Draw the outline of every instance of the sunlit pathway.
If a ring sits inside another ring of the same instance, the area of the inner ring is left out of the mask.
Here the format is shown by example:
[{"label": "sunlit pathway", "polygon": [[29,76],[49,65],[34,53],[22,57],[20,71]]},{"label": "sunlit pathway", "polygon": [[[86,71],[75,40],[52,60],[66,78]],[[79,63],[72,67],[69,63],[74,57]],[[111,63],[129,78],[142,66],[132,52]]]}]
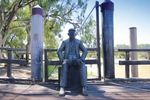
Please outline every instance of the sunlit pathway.
[{"label": "sunlit pathway", "polygon": [[72,91],[66,91],[66,93],[65,97],[59,97],[58,92],[59,92],[58,89],[57,85],[49,84],[50,83],[45,84],[41,83],[43,84],[28,85],[22,84],[11,84],[1,83],[0,86],[0,96],[1,100],[44,100],[50,100],[67,99],[75,99],[73,100],[80,99],[86,99],[84,100],[90,99],[88,100],[102,99],[107,100],[122,99],[126,100],[131,99],[136,99],[134,100],[141,99],[148,100],[150,97],[150,82],[144,82],[146,83],[140,82],[132,83],[113,83],[109,84],[99,83],[89,84],[88,87],[89,96],[86,97],[81,95],[79,92],[75,91],[71,92]]}]

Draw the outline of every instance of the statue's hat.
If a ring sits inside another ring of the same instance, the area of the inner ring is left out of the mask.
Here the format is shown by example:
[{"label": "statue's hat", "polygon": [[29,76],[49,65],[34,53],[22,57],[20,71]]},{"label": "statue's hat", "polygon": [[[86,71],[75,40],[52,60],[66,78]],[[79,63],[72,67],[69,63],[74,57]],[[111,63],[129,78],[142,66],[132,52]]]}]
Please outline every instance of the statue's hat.
[{"label": "statue's hat", "polygon": [[71,27],[68,31],[68,36],[70,32],[73,31],[75,32],[75,36],[76,34],[76,30],[72,28]]}]

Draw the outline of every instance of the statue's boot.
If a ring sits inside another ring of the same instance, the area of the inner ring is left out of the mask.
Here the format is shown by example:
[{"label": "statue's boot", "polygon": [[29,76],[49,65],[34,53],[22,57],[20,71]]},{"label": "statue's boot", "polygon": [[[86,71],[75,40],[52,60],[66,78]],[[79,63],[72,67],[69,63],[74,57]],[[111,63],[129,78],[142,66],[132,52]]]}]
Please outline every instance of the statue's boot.
[{"label": "statue's boot", "polygon": [[83,87],[82,90],[82,95],[84,96],[88,96],[88,93],[86,87]]},{"label": "statue's boot", "polygon": [[65,89],[62,87],[61,87],[59,92],[59,96],[65,96]]}]

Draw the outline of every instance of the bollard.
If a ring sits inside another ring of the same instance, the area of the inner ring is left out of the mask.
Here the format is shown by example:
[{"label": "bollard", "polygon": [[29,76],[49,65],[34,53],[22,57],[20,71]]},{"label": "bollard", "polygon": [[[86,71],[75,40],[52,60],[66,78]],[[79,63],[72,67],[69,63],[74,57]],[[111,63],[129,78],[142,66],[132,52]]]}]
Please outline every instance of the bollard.
[{"label": "bollard", "polygon": [[[130,29],[129,27],[130,33],[130,45],[131,49],[137,49],[137,31],[136,27],[131,27]],[[132,77],[138,77],[138,65],[131,65],[131,73]],[[132,52],[131,55],[131,60],[137,60],[137,52]]]},{"label": "bollard", "polygon": [[104,72],[106,78],[110,79],[115,78],[114,65],[114,40],[113,25],[113,15],[114,7],[114,3],[109,0],[105,0],[101,5],[102,19],[102,40],[103,56]]},{"label": "bollard", "polygon": [[43,67],[42,69],[43,59],[43,40],[44,24],[44,12],[42,8],[38,5],[34,7],[33,7],[32,11],[31,24],[31,78],[35,79],[36,80],[40,80],[42,79],[42,75]]}]

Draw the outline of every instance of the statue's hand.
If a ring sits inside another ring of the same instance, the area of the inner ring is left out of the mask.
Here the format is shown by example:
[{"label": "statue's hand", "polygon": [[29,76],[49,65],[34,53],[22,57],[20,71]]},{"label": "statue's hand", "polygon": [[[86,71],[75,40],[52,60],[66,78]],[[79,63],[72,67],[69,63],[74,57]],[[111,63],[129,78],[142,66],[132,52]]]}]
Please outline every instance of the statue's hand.
[{"label": "statue's hand", "polygon": [[83,60],[81,59],[77,59],[78,66],[79,64],[80,66],[82,62],[83,64]]},{"label": "statue's hand", "polygon": [[67,61],[67,59],[64,59],[63,62],[64,65]]},{"label": "statue's hand", "polygon": [[84,62],[84,59],[80,58],[81,61]]},{"label": "statue's hand", "polygon": [[63,62],[66,62],[68,60],[66,59],[65,58]]}]

